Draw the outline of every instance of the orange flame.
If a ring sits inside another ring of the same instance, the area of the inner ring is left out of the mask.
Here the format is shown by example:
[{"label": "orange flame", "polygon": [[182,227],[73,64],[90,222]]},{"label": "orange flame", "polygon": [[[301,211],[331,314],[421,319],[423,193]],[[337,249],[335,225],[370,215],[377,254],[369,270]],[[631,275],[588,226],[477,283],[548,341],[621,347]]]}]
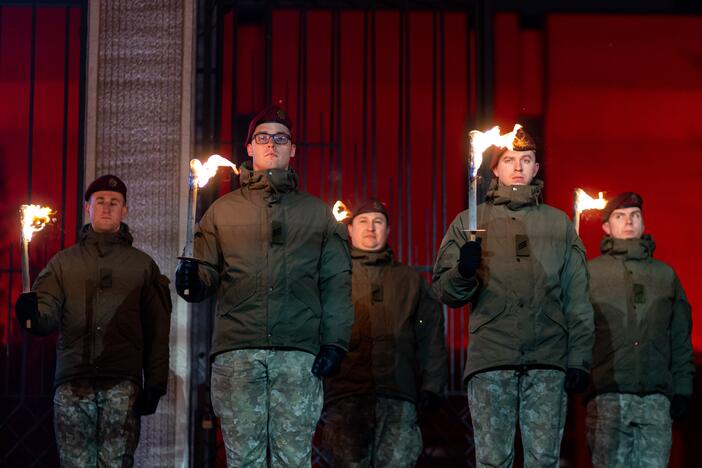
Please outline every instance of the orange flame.
[{"label": "orange flame", "polygon": [[469,134],[470,138],[468,143],[472,146],[474,161],[474,173],[470,175],[474,178],[482,163],[484,151],[491,146],[495,146],[512,150],[514,137],[518,129],[523,127],[519,124],[515,124],[512,131],[501,136],[499,126],[496,126],[486,132],[482,132],[477,130],[472,130]]},{"label": "orange flame", "polygon": [[213,153],[204,164],[198,159],[191,159],[190,164],[191,172],[193,176],[193,184],[197,184],[199,188],[203,188],[216,173],[219,167],[230,167],[235,174],[239,175],[239,170],[234,163],[219,155]]},{"label": "orange flame", "polygon": [[28,243],[31,241],[33,233],[40,231],[49,223],[55,221],[55,219],[51,217],[56,213],[49,207],[43,207],[39,205],[32,205],[21,205],[20,209],[21,217],[22,234]]},{"label": "orange flame", "polygon": [[334,215],[337,221],[337,222],[341,222],[346,218],[350,217],[351,213],[343,202],[339,200],[337,200],[334,205],[332,209]]},{"label": "orange flame", "polygon": [[604,209],[607,203],[607,200],[603,198],[603,192],[598,192],[598,198],[594,198],[588,195],[583,189],[577,188],[576,191],[576,195],[575,208],[577,213],[581,213],[587,210],[600,210]]}]

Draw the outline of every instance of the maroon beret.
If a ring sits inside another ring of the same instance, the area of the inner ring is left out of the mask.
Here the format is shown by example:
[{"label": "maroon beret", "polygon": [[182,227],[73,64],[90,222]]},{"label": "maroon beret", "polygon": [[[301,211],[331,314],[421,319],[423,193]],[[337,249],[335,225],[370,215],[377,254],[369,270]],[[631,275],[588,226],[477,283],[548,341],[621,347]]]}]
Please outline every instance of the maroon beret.
[{"label": "maroon beret", "polygon": [[244,145],[248,145],[252,140],[256,127],[262,123],[271,122],[279,123],[287,127],[290,132],[291,140],[294,144],[294,138],[292,128],[292,123],[288,118],[284,110],[279,107],[274,105],[270,105],[262,110],[254,116],[250,123],[246,140]]},{"label": "maroon beret", "polygon": [[108,174],[95,179],[88,187],[85,193],[85,201],[89,201],[92,194],[99,191],[108,191],[117,192],[123,195],[125,203],[127,199],[127,190],[126,186],[122,180],[116,176]]},{"label": "maroon beret", "polygon": [[[519,128],[515,134],[512,144],[513,146],[513,151],[536,151],[536,145],[532,137],[523,128]],[[500,148],[491,155],[491,168],[495,168],[500,158],[507,150],[506,148]]]},{"label": "maroon beret", "polygon": [[623,192],[608,202],[601,213],[601,222],[604,223],[608,221],[613,211],[619,209],[634,207],[642,208],[643,200],[641,196],[634,192]]},{"label": "maroon beret", "polygon": [[377,212],[383,214],[385,217],[387,222],[389,223],[389,217],[385,204],[374,198],[369,198],[371,199],[364,200],[358,203],[356,208],[354,209],[350,218],[348,222],[353,222],[353,219],[358,215],[365,213]]}]

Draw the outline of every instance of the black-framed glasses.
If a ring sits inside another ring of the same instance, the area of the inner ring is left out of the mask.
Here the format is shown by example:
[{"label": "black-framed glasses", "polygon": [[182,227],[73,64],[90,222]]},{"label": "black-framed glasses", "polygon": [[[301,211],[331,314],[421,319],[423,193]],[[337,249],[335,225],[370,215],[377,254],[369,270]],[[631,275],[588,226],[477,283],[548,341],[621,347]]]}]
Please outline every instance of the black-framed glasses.
[{"label": "black-framed glasses", "polygon": [[285,145],[291,140],[291,136],[287,134],[283,133],[271,134],[263,132],[253,134],[253,140],[258,144],[264,145],[269,143],[272,137],[274,143],[277,145]]}]

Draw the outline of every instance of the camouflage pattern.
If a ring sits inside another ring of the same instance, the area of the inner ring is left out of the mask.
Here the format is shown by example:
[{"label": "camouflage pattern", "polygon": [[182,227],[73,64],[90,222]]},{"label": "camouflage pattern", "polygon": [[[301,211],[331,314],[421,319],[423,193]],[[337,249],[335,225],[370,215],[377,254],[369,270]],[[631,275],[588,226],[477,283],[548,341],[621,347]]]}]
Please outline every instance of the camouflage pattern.
[{"label": "camouflage pattern", "polygon": [[85,379],[60,385],[55,391],[54,400],[54,428],[62,467],[131,467],[134,462],[133,456],[138,444],[140,427],[140,419],[132,410],[139,391],[138,386],[131,381],[109,382],[90,382]]},{"label": "camouflage pattern", "polygon": [[468,381],[467,388],[469,406],[474,430],[474,440],[476,452],[476,467],[512,467],[514,455],[514,442],[517,422],[519,426],[524,450],[524,467],[558,467],[560,448],[566,415],[567,397],[564,389],[565,373],[557,370],[532,369],[523,371],[509,370],[488,371],[476,374]]},{"label": "camouflage pattern", "polygon": [[614,468],[659,467],[667,467],[672,441],[672,421],[669,414],[670,402],[666,396],[659,394],[644,396],[616,393],[604,393],[588,402],[586,422],[588,445],[590,449],[593,464],[595,468],[604,467]]},{"label": "camouflage pattern", "polygon": [[331,467],[413,467],[422,450],[422,442],[421,433],[417,423],[416,405],[405,400],[367,395],[348,397],[334,402],[326,406],[321,418],[321,428],[322,440],[320,451]]},{"label": "camouflage pattern", "polygon": [[315,356],[306,352],[290,350],[258,349],[246,349],[232,351],[217,355],[212,366],[211,384],[213,408],[220,420],[227,456],[228,467],[266,467],[267,447],[270,452],[270,466],[310,467],[312,440],[323,402],[321,381],[310,372]]}]

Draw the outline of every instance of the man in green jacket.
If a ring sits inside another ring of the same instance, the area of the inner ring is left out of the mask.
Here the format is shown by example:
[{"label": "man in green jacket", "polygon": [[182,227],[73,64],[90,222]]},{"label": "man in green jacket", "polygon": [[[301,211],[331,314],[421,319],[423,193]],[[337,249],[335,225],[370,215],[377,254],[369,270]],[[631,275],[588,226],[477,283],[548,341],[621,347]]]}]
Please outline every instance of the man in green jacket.
[{"label": "man in green jacket", "polygon": [[325,405],[321,420],[322,436],[322,450],[331,466],[373,466],[412,467],[421,453],[422,441],[417,421],[417,408],[427,410],[438,406],[448,374],[447,353],[445,345],[442,307],[420,274],[411,267],[394,261],[392,249],[386,244],[390,231],[387,212],[382,202],[372,199],[361,203],[353,213],[348,229],[352,244],[352,270],[355,317],[349,352],[343,361],[339,375],[324,380]]},{"label": "man in green jacket", "polygon": [[105,175],[92,182],[85,193],[86,211],[90,223],[82,228],[80,242],[56,254],[39,274],[30,292],[21,295],[16,302],[16,314],[20,324],[28,332],[42,336],[58,330],[54,404],[54,427],[61,463],[63,467],[131,466],[139,438],[140,416],[155,413],[160,398],[166,391],[169,368],[169,341],[171,302],[167,279],[148,255],[132,246],[132,237],[126,224],[122,223],[128,212],[126,186],[117,176]]},{"label": "man in green jacket", "polygon": [[655,244],[651,236],[643,234],[642,198],[634,192],[625,192],[610,201],[602,213],[602,227],[606,234],[601,243],[601,255],[590,262],[591,285],[590,294],[595,313],[596,339],[593,352],[592,383],[587,410],[587,437],[594,467],[628,467],[632,466],[665,467],[670,453],[672,437],[672,421],[685,415],[693,389],[693,352],[691,342],[691,311],[681,284],[674,270],[665,263],[652,258]]},{"label": "man in green jacket", "polygon": [[493,180],[485,203],[479,204],[477,215],[479,232],[477,241],[469,241],[468,211],[461,212],[452,223],[442,242],[434,268],[434,286],[443,302],[452,307],[461,307],[471,302],[468,355],[464,373],[474,432],[477,466],[511,466],[514,453],[515,426],[519,423],[526,466],[557,467],[566,411],[566,392],[583,391],[587,385],[593,339],[593,316],[587,293],[588,279],[583,246],[571,222],[564,213],[541,202],[542,182],[534,179],[539,169],[534,142],[523,129],[515,135],[513,150],[503,152],[493,159]]},{"label": "man in green jacket", "polygon": [[251,161],[242,165],[240,177],[241,187],[215,201],[201,218],[194,240],[195,261],[182,260],[176,272],[176,285],[179,295],[190,302],[198,301],[217,293],[217,303],[211,352],[213,362],[211,383],[213,407],[221,422],[229,466],[266,466],[267,451],[273,465],[310,466],[312,438],[323,404],[321,377],[335,375],[348,348],[353,318],[351,295],[351,268],[346,234],[334,218],[329,207],[319,199],[298,190],[296,174],[288,166],[295,153],[292,125],[281,108],[270,106],[255,116],[250,124],[246,144]]}]

